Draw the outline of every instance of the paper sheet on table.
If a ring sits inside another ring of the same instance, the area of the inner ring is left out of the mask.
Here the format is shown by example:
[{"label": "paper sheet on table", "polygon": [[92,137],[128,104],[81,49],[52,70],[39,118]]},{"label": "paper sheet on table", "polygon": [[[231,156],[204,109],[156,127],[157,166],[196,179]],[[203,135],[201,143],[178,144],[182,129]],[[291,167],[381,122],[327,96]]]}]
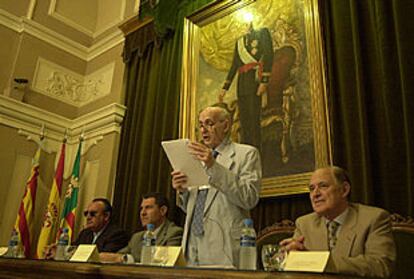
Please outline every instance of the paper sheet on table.
[{"label": "paper sheet on table", "polygon": [[186,174],[188,178],[187,184],[184,186],[188,187],[206,185],[208,184],[208,177],[200,161],[195,159],[189,152],[188,146],[189,140],[187,139],[176,139],[178,140],[163,141],[161,143],[174,170],[178,170]]},{"label": "paper sheet on table", "polygon": [[330,253],[329,251],[291,251],[288,255],[284,268],[284,271],[295,271],[316,272],[323,272],[328,261]]}]

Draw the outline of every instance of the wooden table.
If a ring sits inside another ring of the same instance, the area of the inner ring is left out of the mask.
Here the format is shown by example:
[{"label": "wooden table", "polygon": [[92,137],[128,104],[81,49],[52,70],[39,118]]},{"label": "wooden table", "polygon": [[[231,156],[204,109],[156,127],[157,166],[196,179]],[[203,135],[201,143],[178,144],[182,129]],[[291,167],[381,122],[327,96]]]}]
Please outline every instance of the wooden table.
[{"label": "wooden table", "polygon": [[100,278],[104,279],[125,278],[186,278],[221,279],[225,278],[250,279],[278,278],[287,279],[343,279],[358,278],[348,276],[328,274],[316,274],[310,273],[288,272],[241,271],[217,269],[183,268],[175,267],[176,268],[126,265],[103,264],[83,263],[74,263],[39,260],[9,259],[0,258],[0,278],[40,278],[44,279],[51,278],[68,278],[72,279],[81,278]]}]

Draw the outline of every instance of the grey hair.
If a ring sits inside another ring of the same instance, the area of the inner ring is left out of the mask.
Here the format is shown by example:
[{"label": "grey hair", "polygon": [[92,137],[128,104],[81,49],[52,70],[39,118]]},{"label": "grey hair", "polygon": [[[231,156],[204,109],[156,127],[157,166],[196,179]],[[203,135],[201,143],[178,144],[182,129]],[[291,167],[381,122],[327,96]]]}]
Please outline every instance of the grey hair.
[{"label": "grey hair", "polygon": [[336,166],[335,166],[330,167],[330,168],[335,179],[338,184],[342,184],[346,182],[350,185],[351,185],[351,181],[348,174],[346,170],[340,167]]}]

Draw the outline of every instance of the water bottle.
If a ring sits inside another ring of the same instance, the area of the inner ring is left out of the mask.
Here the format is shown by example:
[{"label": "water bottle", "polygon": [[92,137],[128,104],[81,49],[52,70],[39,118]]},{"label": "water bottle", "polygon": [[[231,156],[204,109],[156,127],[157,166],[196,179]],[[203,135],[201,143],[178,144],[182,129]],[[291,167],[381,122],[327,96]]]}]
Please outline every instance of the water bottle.
[{"label": "water bottle", "polygon": [[12,258],[18,258],[20,255],[20,241],[18,232],[15,230],[17,229],[13,229],[9,242],[8,248],[6,256]]},{"label": "water bottle", "polygon": [[149,265],[152,263],[153,257],[155,250],[155,244],[156,240],[154,232],[154,225],[152,224],[148,224],[147,226],[147,230],[144,234],[143,236],[142,243],[141,257],[140,262],[145,265]]},{"label": "water bottle", "polygon": [[54,258],[55,260],[62,261],[66,260],[65,254],[65,250],[66,250],[69,244],[69,239],[68,228],[63,228],[62,232],[59,237],[56,249],[55,257]]},{"label": "water bottle", "polygon": [[253,219],[243,219],[244,225],[241,233],[240,242],[239,266],[239,269],[244,270],[256,270],[257,266],[257,261],[256,238],[256,233],[253,227]]}]

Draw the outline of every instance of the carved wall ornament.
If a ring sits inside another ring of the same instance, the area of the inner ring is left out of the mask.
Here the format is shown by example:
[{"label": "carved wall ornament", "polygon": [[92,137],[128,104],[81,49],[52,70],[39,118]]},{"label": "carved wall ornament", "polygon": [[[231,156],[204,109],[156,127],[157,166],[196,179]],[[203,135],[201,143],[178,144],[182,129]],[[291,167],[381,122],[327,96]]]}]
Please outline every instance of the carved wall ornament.
[{"label": "carved wall ornament", "polygon": [[54,63],[39,57],[33,81],[32,89],[37,92],[59,100],[66,103],[80,107],[105,96],[109,94],[111,89],[114,70],[114,63],[111,63],[86,76],[81,75]]}]

